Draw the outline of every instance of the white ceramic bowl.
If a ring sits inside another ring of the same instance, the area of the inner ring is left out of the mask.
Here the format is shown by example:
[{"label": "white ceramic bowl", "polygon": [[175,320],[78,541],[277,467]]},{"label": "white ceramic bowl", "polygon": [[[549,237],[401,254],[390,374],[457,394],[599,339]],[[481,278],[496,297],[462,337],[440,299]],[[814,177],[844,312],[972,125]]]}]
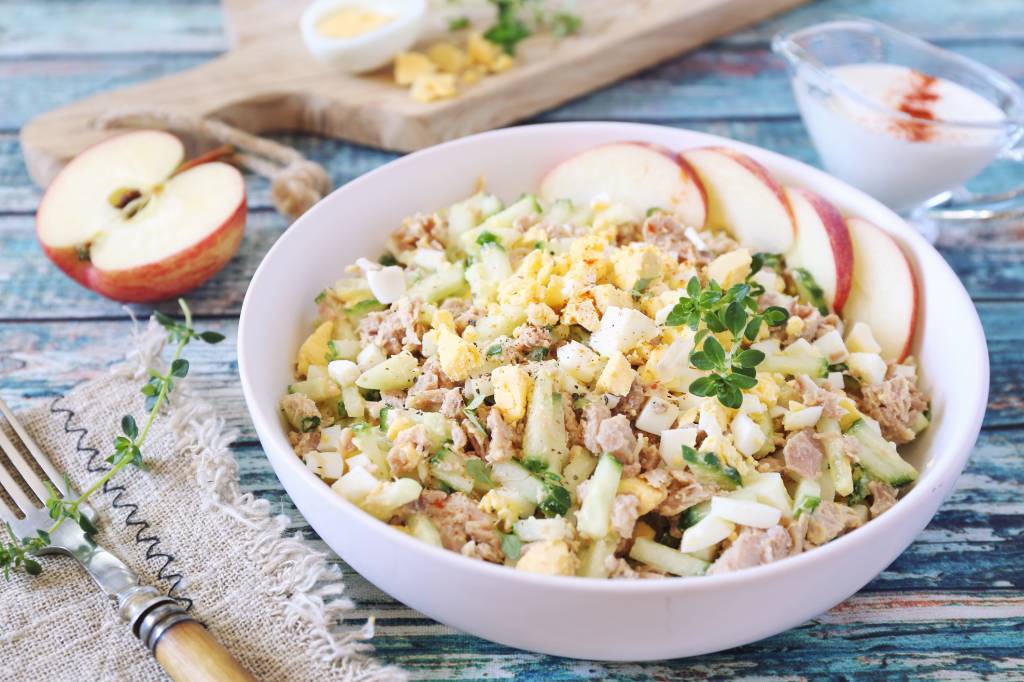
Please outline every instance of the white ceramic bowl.
[{"label": "white ceramic bowl", "polygon": [[[403,157],[355,180],[326,197],[285,232],[258,267],[243,304],[238,339],[239,368],[244,393],[256,430],[279,479],[311,526],[346,562],[390,595],[440,622],[503,644],[553,655],[606,660],[651,660],[702,654],[751,642],[799,625],[849,597],[890,564],[921,532],[955,484],[979,432],[988,394],[988,354],[980,320],[964,288],[938,253],[896,215],[875,200],[816,169],[774,153],[707,134],[648,125],[613,123],[567,123],[511,128],[468,137]],[[846,214],[867,218],[895,236],[907,253],[920,280],[922,300],[914,352],[922,364],[924,388],[932,396],[933,425],[906,452],[922,473],[916,485],[892,510],[863,527],[820,548],[764,566],[729,574],[687,579],[610,581],[526,574],[432,547],[387,527],[338,496],[306,469],[288,444],[277,405],[290,379],[295,352],[315,316],[313,297],[359,256],[378,257],[387,235],[408,214],[442,208],[472,193],[476,177],[485,174],[489,188],[507,199],[536,188],[544,171],[569,155],[599,144],[624,140],[645,140],[676,149],[712,144],[736,147],[764,164],[786,183],[806,187],[829,198]]]}]

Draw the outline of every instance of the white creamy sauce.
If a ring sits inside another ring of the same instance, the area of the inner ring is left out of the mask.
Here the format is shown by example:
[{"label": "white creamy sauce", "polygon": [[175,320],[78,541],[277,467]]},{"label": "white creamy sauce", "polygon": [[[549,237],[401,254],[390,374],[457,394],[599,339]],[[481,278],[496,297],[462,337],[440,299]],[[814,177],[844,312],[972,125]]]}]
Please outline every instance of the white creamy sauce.
[{"label": "white creamy sauce", "polygon": [[835,175],[866,191],[896,210],[908,209],[969,180],[994,159],[1005,139],[1001,129],[981,129],[933,124],[944,121],[997,124],[1005,120],[1003,111],[982,96],[952,81],[930,77],[902,66],[879,63],[848,64],[830,69],[830,74],[879,108],[864,103],[838,89],[832,89],[827,96],[798,75],[794,82],[795,94],[809,132],[827,169]]}]

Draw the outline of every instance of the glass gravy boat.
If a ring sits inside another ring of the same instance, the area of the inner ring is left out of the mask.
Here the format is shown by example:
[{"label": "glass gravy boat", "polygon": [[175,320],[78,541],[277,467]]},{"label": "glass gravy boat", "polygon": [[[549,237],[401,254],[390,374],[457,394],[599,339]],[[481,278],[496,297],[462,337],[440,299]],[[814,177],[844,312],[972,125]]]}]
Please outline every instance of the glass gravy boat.
[{"label": "glass gravy boat", "polygon": [[[931,216],[942,219],[983,219],[1019,213],[995,210],[992,206],[1024,195],[1024,187],[999,194],[974,195],[961,187],[997,158],[1024,162],[1024,149],[1014,147],[1024,135],[1024,91],[993,69],[873,21],[862,19],[840,19],[777,35],[773,40],[772,49],[788,61],[795,96],[806,127],[827,171],[863,190],[899,212],[910,213],[926,208]],[[901,95],[888,87],[898,81]]]}]

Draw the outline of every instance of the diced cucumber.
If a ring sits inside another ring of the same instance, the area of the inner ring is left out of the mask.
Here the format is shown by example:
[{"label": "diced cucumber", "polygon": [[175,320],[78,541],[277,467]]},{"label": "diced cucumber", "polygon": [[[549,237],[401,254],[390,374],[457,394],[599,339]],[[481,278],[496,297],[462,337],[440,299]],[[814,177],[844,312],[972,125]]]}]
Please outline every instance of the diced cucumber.
[{"label": "diced cucumber", "polygon": [[916,480],[918,473],[916,469],[902,458],[895,447],[875,432],[863,419],[859,419],[849,428],[848,432],[855,437],[861,446],[858,456],[861,466],[872,476],[897,487],[907,484]]},{"label": "diced cucumber", "polygon": [[381,412],[381,430],[387,432],[396,419],[403,418],[408,419],[414,423],[423,425],[426,429],[428,437],[433,448],[439,448],[443,443],[451,438],[451,421],[438,412],[427,412],[423,411],[397,408],[390,408]]},{"label": "diced cucumber", "polygon": [[827,302],[823,291],[809,271],[802,268],[796,268],[791,273],[799,298],[806,303],[816,308],[821,315],[828,315],[829,313]]},{"label": "diced cucumber", "polygon": [[618,543],[618,536],[614,534],[606,537],[585,543],[579,555],[579,565],[576,574],[581,577],[598,578],[607,578],[609,574],[608,559],[613,556]]},{"label": "diced cucumber", "polygon": [[524,194],[521,198],[503,210],[487,218],[480,226],[485,229],[490,230],[497,228],[511,228],[518,218],[525,216],[538,214],[542,212],[542,208],[537,198],[530,194]]},{"label": "diced cucumber", "polygon": [[487,276],[491,281],[500,282],[512,276],[513,272],[507,252],[496,244],[489,244],[482,247],[480,251],[481,262],[486,270]]},{"label": "diced cucumber", "polygon": [[555,393],[556,387],[552,371],[541,371],[535,380],[527,416],[523,442],[523,460],[529,463],[535,462],[556,473],[561,471],[568,454],[567,435],[565,427],[561,393]]},{"label": "diced cucumber", "polygon": [[370,298],[373,296],[366,279],[361,277],[339,279],[335,284],[333,291],[334,295],[338,299],[346,306],[350,306],[360,301]]},{"label": "diced cucumber", "polygon": [[819,421],[817,428],[818,432],[827,436],[823,441],[824,450],[827,458],[829,472],[835,492],[844,497],[849,495],[853,489],[852,467],[851,462],[843,451],[841,439],[841,429],[836,419],[825,417]]},{"label": "diced cucumber", "polygon": [[462,234],[460,238],[460,245],[465,252],[473,256],[478,256],[485,245],[499,246],[507,251],[517,245],[521,237],[521,233],[514,229],[482,225]]},{"label": "diced cucumber", "polygon": [[412,536],[430,545],[438,547],[443,547],[442,539],[437,528],[431,520],[424,514],[418,513],[410,516],[405,525],[409,530]]},{"label": "diced cucumber", "polygon": [[564,540],[569,539],[570,529],[565,517],[558,516],[553,518],[540,519],[536,518],[528,518],[517,521],[513,527],[514,533],[524,542],[531,542],[547,540]]},{"label": "diced cucumber", "polygon": [[680,551],[646,538],[636,538],[629,554],[630,558],[664,572],[683,577],[700,575],[704,574],[709,566],[708,562],[695,558]]},{"label": "diced cucumber", "polygon": [[505,487],[515,492],[532,503],[538,504],[544,495],[544,487],[541,481],[531,474],[529,470],[516,461],[509,461],[505,462],[495,462],[492,466],[492,475]]},{"label": "diced cucumber", "polygon": [[[324,373],[322,374],[313,373],[305,380],[293,383],[288,388],[288,393],[300,393],[306,396],[315,402],[319,402],[335,398],[340,394],[339,387]],[[317,366],[311,365],[310,370]]]},{"label": "diced cucumber", "polygon": [[485,218],[501,210],[503,205],[499,197],[487,194],[479,193],[448,208],[447,216],[449,241],[454,241],[463,233],[475,227]]},{"label": "diced cucumber", "polygon": [[444,448],[430,458],[429,470],[432,477],[456,491],[464,493],[471,493],[474,488],[474,481],[466,474],[464,458],[448,448]]},{"label": "diced cucumber", "polygon": [[362,347],[358,340],[348,339],[334,339],[328,342],[328,361],[341,360],[348,360],[352,361],[356,359]]},{"label": "diced cucumber", "polygon": [[367,298],[352,305],[344,310],[346,316],[349,321],[356,323],[369,313],[386,309],[388,306],[381,303],[374,298]]},{"label": "diced cucumber", "polygon": [[679,521],[679,528],[683,530],[695,525],[708,515],[710,508],[710,500],[692,506],[686,509],[680,514]]},{"label": "diced cucumber", "polygon": [[804,356],[791,356],[784,352],[766,356],[763,362],[757,366],[757,372],[774,372],[794,376],[807,375],[813,378],[825,378],[828,373],[828,359],[824,357]]},{"label": "diced cucumber", "polygon": [[734,468],[726,464],[715,454],[711,452],[699,452],[688,446],[682,445],[683,459],[693,474],[699,479],[711,482],[726,490],[734,490],[742,484],[739,472]]},{"label": "diced cucumber", "polygon": [[356,386],[352,385],[342,388],[342,404],[348,417],[359,419],[363,418],[365,411],[365,402]]},{"label": "diced cucumber", "polygon": [[387,454],[390,449],[390,443],[384,434],[378,429],[365,424],[353,427],[353,442],[361,453],[365,455],[377,468],[382,477],[390,477],[390,470],[387,460]]},{"label": "diced cucumber", "polygon": [[414,383],[419,373],[418,361],[407,351],[403,351],[368,369],[361,374],[356,381],[356,385],[360,388],[378,390],[394,390],[408,388]]},{"label": "diced cucumber", "polygon": [[429,303],[435,303],[443,299],[454,296],[464,290],[466,286],[465,274],[461,265],[454,265],[438,270],[425,276],[410,287],[409,296],[421,298]]},{"label": "diced cucumber", "polygon": [[612,507],[621,476],[622,464],[613,456],[605,452],[600,458],[594,473],[590,479],[586,494],[577,517],[577,528],[580,534],[591,539],[600,539],[608,534]]},{"label": "diced cucumber", "polygon": [[927,416],[921,413],[916,414],[914,421],[911,425],[912,430],[916,433],[920,433],[929,426],[930,422]]},{"label": "diced cucumber", "polygon": [[486,316],[477,322],[476,327],[480,345],[485,346],[502,336],[510,336],[516,328],[526,320],[525,311],[521,309],[513,310],[503,308],[497,312]]},{"label": "diced cucumber", "polygon": [[575,211],[575,207],[570,199],[564,198],[555,201],[544,211],[544,221],[551,224],[563,224],[571,222]]},{"label": "diced cucumber", "polygon": [[581,483],[590,477],[597,465],[597,458],[583,447],[574,447],[571,452],[568,462],[562,472],[563,478],[575,498],[576,487]]},{"label": "diced cucumber", "polygon": [[821,487],[817,481],[810,479],[802,479],[798,485],[795,492],[795,500],[793,510],[793,516],[796,520],[804,513],[812,514],[821,502]]},{"label": "diced cucumber", "polygon": [[713,545],[703,549],[684,553],[699,560],[711,563],[713,562],[718,551],[718,546]]},{"label": "diced cucumber", "polygon": [[407,478],[402,478],[395,481],[388,481],[377,487],[363,499],[360,505],[364,510],[381,520],[387,520],[399,508],[417,499],[422,491],[422,486],[417,481]]}]

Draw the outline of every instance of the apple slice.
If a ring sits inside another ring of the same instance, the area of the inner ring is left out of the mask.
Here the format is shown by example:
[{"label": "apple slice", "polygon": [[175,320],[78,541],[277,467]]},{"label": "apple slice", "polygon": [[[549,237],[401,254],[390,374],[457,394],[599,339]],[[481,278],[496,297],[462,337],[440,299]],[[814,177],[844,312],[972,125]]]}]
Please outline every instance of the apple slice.
[{"label": "apple slice", "polygon": [[853,247],[854,268],[851,289],[844,308],[844,317],[848,324],[859,321],[868,324],[881,348],[882,357],[900,362],[908,355],[913,338],[918,311],[918,287],[915,275],[903,251],[891,236],[870,222],[857,218],[849,218],[847,222]]},{"label": "apple slice", "polygon": [[214,160],[180,169],[186,152],[179,138],[161,131],[137,131],[118,136],[91,147],[68,163],[53,181],[43,197],[36,218],[37,235],[45,253],[63,271],[85,287],[118,301],[146,302],[170,298],[197,287],[222,268],[238,249],[246,219],[246,198],[243,178],[237,168]]},{"label": "apple slice", "polygon": [[850,290],[854,265],[853,248],[848,228],[843,217],[831,203],[818,195],[805,189],[787,187],[785,193],[795,219],[796,235],[793,245],[786,255],[787,266],[802,268],[809,272],[823,291],[827,303],[837,312],[842,311]]},{"label": "apple slice", "polygon": [[546,174],[541,182],[540,195],[547,202],[565,198],[584,205],[603,193],[613,202],[624,204],[634,211],[640,220],[650,208],[660,208],[671,212],[686,225],[699,228],[704,226],[707,214],[704,190],[689,165],[670,150],[652,144],[636,142],[624,142],[603,145],[575,155],[557,165]]},{"label": "apple slice", "polygon": [[781,186],[763,166],[744,154],[725,147],[705,147],[685,151],[681,155],[694,169],[707,193],[708,203],[708,226],[726,229],[744,246],[756,251],[785,254],[793,244],[795,228],[791,210]]}]

